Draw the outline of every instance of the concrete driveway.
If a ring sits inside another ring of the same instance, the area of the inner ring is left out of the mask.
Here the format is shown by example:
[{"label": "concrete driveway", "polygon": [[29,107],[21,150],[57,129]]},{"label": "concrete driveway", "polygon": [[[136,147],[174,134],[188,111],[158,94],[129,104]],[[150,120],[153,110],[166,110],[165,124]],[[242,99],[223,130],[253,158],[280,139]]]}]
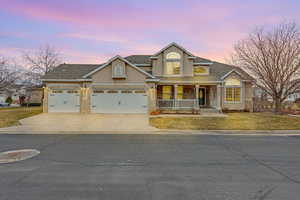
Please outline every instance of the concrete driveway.
[{"label": "concrete driveway", "polygon": [[83,132],[112,131],[153,131],[157,129],[149,125],[148,115],[142,114],[79,114],[75,113],[70,114],[62,113],[44,113],[32,117],[20,120],[21,125],[12,127],[4,128],[0,129],[0,131],[25,132],[68,132],[77,131]]}]

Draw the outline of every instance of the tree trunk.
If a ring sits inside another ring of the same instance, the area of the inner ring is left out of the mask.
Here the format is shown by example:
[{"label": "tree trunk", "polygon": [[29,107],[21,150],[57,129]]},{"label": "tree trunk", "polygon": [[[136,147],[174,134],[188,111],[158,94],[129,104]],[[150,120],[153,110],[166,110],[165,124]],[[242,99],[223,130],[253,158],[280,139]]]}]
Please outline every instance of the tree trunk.
[{"label": "tree trunk", "polygon": [[280,99],[278,98],[274,100],[275,102],[275,108],[274,112],[277,114],[281,114],[282,108],[282,103]]}]

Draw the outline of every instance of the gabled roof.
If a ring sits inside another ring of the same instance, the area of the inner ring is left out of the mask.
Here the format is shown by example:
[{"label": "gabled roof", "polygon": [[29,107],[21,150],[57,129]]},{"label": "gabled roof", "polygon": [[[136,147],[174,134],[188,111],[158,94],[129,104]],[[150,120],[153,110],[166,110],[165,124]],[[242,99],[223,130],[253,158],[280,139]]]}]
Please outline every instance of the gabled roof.
[{"label": "gabled roof", "polygon": [[131,55],[124,58],[125,59],[131,63],[135,65],[138,65],[147,64],[151,65],[151,58],[150,60],[151,55]]},{"label": "gabled roof", "polygon": [[157,56],[164,51],[172,46],[174,46],[180,49],[190,56],[194,57],[194,55],[181,46],[174,42],[171,43],[162,49],[158,52],[153,55],[154,57]]},{"label": "gabled roof", "polygon": [[87,78],[91,76],[93,74],[97,72],[106,67],[114,61],[118,59],[125,62],[127,64],[135,69],[140,72],[144,74],[150,78],[154,79],[156,78],[152,75],[137,67],[133,64],[127,60],[122,57],[118,55],[112,58],[106,63],[98,67],[92,71],[91,71],[83,76],[83,78]]},{"label": "gabled roof", "polygon": [[254,80],[251,76],[240,68],[235,66],[225,64],[217,62],[213,62],[213,64],[209,66],[210,68],[210,74],[215,76],[218,78],[216,79],[222,80],[226,74],[227,75],[228,75],[235,71],[236,72],[240,75],[243,80]]},{"label": "gabled roof", "polygon": [[83,76],[91,71],[102,65],[100,64],[61,64],[52,71],[43,76],[42,79],[82,79]]},{"label": "gabled roof", "polygon": [[[151,56],[153,55],[131,55],[124,58],[125,59],[135,65],[151,65]],[[201,64],[202,63],[212,63],[212,61],[211,60],[199,57],[195,57],[194,62],[195,63]]]},{"label": "gabled roof", "polygon": [[194,63],[212,63],[212,61],[211,60],[200,57],[198,57],[196,56],[194,60]]}]

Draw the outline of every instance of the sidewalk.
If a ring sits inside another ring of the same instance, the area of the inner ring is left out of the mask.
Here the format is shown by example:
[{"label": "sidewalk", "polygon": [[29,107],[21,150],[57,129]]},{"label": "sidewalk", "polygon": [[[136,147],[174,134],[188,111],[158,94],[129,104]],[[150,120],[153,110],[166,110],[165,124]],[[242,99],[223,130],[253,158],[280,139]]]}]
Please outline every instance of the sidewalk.
[{"label": "sidewalk", "polygon": [[300,130],[111,130],[111,129],[95,131],[81,131],[83,130],[77,131],[58,131],[60,130],[52,131],[30,131],[26,130],[20,131],[5,129],[0,129],[0,134],[137,134],[144,135],[142,134],[165,135],[215,135],[238,136],[293,136],[300,135]]}]

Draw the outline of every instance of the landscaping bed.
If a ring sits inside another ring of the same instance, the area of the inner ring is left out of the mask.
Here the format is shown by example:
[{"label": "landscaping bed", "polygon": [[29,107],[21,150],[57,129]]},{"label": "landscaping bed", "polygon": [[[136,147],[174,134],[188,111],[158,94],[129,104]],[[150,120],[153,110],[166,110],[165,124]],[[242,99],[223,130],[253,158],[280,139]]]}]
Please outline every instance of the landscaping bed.
[{"label": "landscaping bed", "polygon": [[150,118],[150,124],[156,128],[165,129],[178,129],[185,130],[183,129],[198,130],[300,130],[300,118],[290,116],[286,115],[276,115],[272,113],[228,113],[228,117],[222,117],[224,118],[216,117],[154,117]]}]

